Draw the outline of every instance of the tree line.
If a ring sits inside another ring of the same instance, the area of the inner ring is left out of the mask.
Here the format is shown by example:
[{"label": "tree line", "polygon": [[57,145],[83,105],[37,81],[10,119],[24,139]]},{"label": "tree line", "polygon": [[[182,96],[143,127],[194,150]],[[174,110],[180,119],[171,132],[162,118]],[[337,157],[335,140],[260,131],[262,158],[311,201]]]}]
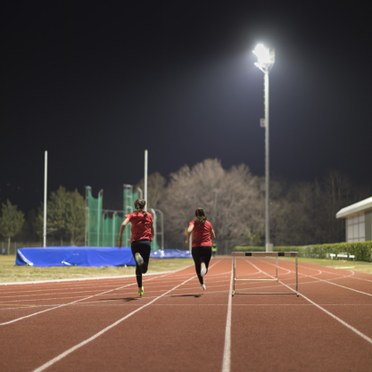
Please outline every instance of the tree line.
[{"label": "tree line", "polygon": [[[215,229],[220,252],[227,252],[236,245],[264,245],[265,238],[264,203],[265,196],[264,185],[264,177],[254,176],[246,165],[234,166],[225,170],[218,159],[207,159],[191,167],[186,165],[170,175],[167,179],[157,172],[148,176],[148,207],[161,210],[164,215],[164,227],[165,247],[174,248],[184,248],[184,233],[189,221],[193,218],[194,210],[199,207],[204,208]],[[275,245],[301,245],[319,243],[317,244],[345,241],[344,220],[338,220],[334,217],[339,209],[369,196],[371,191],[368,187],[355,186],[347,177],[337,172],[330,172],[324,179],[307,182],[290,183],[285,181],[272,179],[270,183],[270,230],[271,242]],[[48,202],[47,225],[48,243],[51,239],[57,244],[84,245],[86,214],[85,198],[77,191],[68,191],[61,185],[57,190],[51,193]],[[43,215],[43,206],[33,213],[26,225],[24,213],[8,200],[1,204],[0,223],[0,235],[10,243],[11,239],[27,235],[37,241],[42,239]],[[136,186],[143,188],[143,179]]]},{"label": "tree line", "polygon": [[[181,247],[183,229],[193,217],[194,210],[198,207],[204,208],[213,224],[217,235],[217,243],[222,252],[227,252],[236,245],[264,246],[265,238],[264,202],[265,198],[264,177],[254,176],[246,165],[234,166],[225,170],[218,159],[208,159],[191,167],[185,166],[170,175],[167,181],[159,174],[150,175],[148,179],[148,201],[150,206],[162,210],[165,216],[166,246]],[[324,179],[311,181],[290,183],[284,180],[270,179],[270,231],[271,241],[275,246],[316,244],[345,241],[345,221],[336,219],[335,215],[342,208],[370,196],[371,188],[367,186],[355,186],[348,177],[332,170]],[[138,185],[143,186],[143,182]]]},{"label": "tree line", "polygon": [[[57,245],[62,245],[66,244],[73,245],[83,245],[85,237],[85,201],[83,197],[77,190],[73,191],[67,191],[64,187],[60,186],[56,191],[52,192],[47,203],[47,234],[49,241],[53,241]],[[7,200],[1,204],[0,217],[0,236],[7,241],[7,250],[9,253],[11,239],[19,239],[29,242],[33,241],[38,242],[42,241],[43,235],[44,209],[42,203],[37,211],[31,211],[28,221],[25,219],[25,215],[17,206],[12,204],[10,200]]]}]

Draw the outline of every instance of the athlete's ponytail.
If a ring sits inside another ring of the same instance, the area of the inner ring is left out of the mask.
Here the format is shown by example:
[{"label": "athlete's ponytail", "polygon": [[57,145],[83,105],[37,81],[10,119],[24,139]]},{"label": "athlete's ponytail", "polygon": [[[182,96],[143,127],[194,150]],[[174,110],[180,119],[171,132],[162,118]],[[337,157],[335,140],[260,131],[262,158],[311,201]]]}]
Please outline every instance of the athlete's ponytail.
[{"label": "athlete's ponytail", "polygon": [[145,218],[147,215],[146,211],[144,211],[144,208],[146,204],[146,201],[143,199],[137,199],[134,204],[135,207],[137,212],[142,212],[144,215]]},{"label": "athlete's ponytail", "polygon": [[195,211],[195,218],[196,216],[195,220],[199,223],[204,223],[207,219],[206,215],[203,209],[201,208],[197,208]]}]

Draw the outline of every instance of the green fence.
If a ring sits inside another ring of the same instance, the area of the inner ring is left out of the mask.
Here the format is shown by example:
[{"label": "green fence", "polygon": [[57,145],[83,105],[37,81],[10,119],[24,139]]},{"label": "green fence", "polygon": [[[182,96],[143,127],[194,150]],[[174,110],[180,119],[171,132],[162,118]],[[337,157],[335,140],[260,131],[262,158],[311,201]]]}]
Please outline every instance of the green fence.
[{"label": "green fence", "polygon": [[103,202],[103,190],[100,190],[96,199],[92,195],[91,187],[87,185],[86,190],[86,246],[101,246],[102,238],[102,226],[103,214],[102,210]]},{"label": "green fence", "polygon": [[[135,200],[139,197],[138,193],[133,191],[133,185],[123,185],[123,210],[107,210],[103,209],[103,190],[100,190],[97,197],[93,197],[91,187],[86,185],[86,245],[100,247],[100,246],[109,247],[117,246],[117,239],[121,224],[126,215],[133,211]],[[157,241],[157,226],[158,222],[157,213],[153,210],[151,210],[154,218],[154,225],[155,235],[152,244],[152,249],[155,250],[160,249]],[[123,235],[122,244],[123,247],[130,247],[130,225],[125,230]]]}]

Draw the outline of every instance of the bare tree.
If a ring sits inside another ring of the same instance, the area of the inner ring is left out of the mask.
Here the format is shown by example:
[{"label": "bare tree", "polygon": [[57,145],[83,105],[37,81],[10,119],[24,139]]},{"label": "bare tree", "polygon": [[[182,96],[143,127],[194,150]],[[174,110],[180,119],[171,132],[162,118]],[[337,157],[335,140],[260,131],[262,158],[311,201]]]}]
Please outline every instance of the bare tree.
[{"label": "bare tree", "polygon": [[282,181],[272,181],[272,236],[275,245],[292,245],[317,244],[334,242],[338,242],[344,240],[344,222],[335,218],[336,212],[343,207],[361,199],[361,195],[368,196],[368,192],[358,187],[354,187],[348,177],[332,170],[322,181],[316,180],[312,182],[304,182],[289,185]]},{"label": "bare tree", "polygon": [[274,245],[299,245],[303,244],[314,243],[314,238],[317,233],[316,220],[314,219],[316,195],[314,191],[314,185],[310,183],[298,183],[290,186],[283,183],[275,183],[275,187],[272,187],[272,197],[273,201],[271,230],[272,228],[272,237]]},{"label": "bare tree", "polygon": [[172,174],[164,199],[161,204],[161,209],[165,212],[166,220],[166,234],[171,244],[178,247],[182,244],[184,231],[188,223],[193,217],[195,209],[199,207],[204,208],[215,229],[219,246],[223,248],[223,251],[227,251],[237,244],[251,244],[258,241],[262,233],[263,199],[260,191],[258,178],[253,176],[245,165],[233,167],[228,171],[224,170],[219,160],[215,159],[208,159],[191,167],[183,166],[179,171]]},{"label": "bare tree", "polygon": [[[165,192],[166,180],[158,171],[149,175],[148,180],[148,191],[147,200],[148,198],[147,206],[150,208],[158,208],[160,200],[161,200]],[[136,186],[144,190],[144,180],[142,179]]]},{"label": "bare tree", "polygon": [[[346,176],[336,171],[331,171],[322,181],[319,192],[317,196],[317,211],[319,214],[318,218],[320,235],[318,241],[320,243],[338,242],[343,241],[345,237],[344,228],[344,221],[335,218],[336,213],[342,208],[363,198],[363,193],[362,188],[357,187],[353,187],[351,180]],[[365,197],[370,195],[367,194]]]}]

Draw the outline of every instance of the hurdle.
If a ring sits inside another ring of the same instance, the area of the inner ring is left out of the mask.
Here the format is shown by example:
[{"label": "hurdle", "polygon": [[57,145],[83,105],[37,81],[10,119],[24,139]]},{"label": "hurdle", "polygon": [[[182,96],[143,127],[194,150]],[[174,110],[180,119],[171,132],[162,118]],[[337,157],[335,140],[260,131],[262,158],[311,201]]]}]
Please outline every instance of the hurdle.
[{"label": "hurdle", "polygon": [[[274,281],[288,288],[291,291],[281,292],[252,292],[239,292],[239,294],[264,295],[274,294],[277,295],[295,295],[299,298],[298,285],[298,252],[253,252],[249,251],[245,252],[241,252],[233,251],[232,254],[233,285],[232,292],[232,296],[237,295],[236,286],[236,281]],[[275,275],[266,274],[266,277],[262,278],[237,278],[237,262],[236,258],[240,256],[241,257],[275,257]],[[279,278],[278,267],[278,257],[294,257],[295,275],[295,289],[286,284],[282,282]]]}]

